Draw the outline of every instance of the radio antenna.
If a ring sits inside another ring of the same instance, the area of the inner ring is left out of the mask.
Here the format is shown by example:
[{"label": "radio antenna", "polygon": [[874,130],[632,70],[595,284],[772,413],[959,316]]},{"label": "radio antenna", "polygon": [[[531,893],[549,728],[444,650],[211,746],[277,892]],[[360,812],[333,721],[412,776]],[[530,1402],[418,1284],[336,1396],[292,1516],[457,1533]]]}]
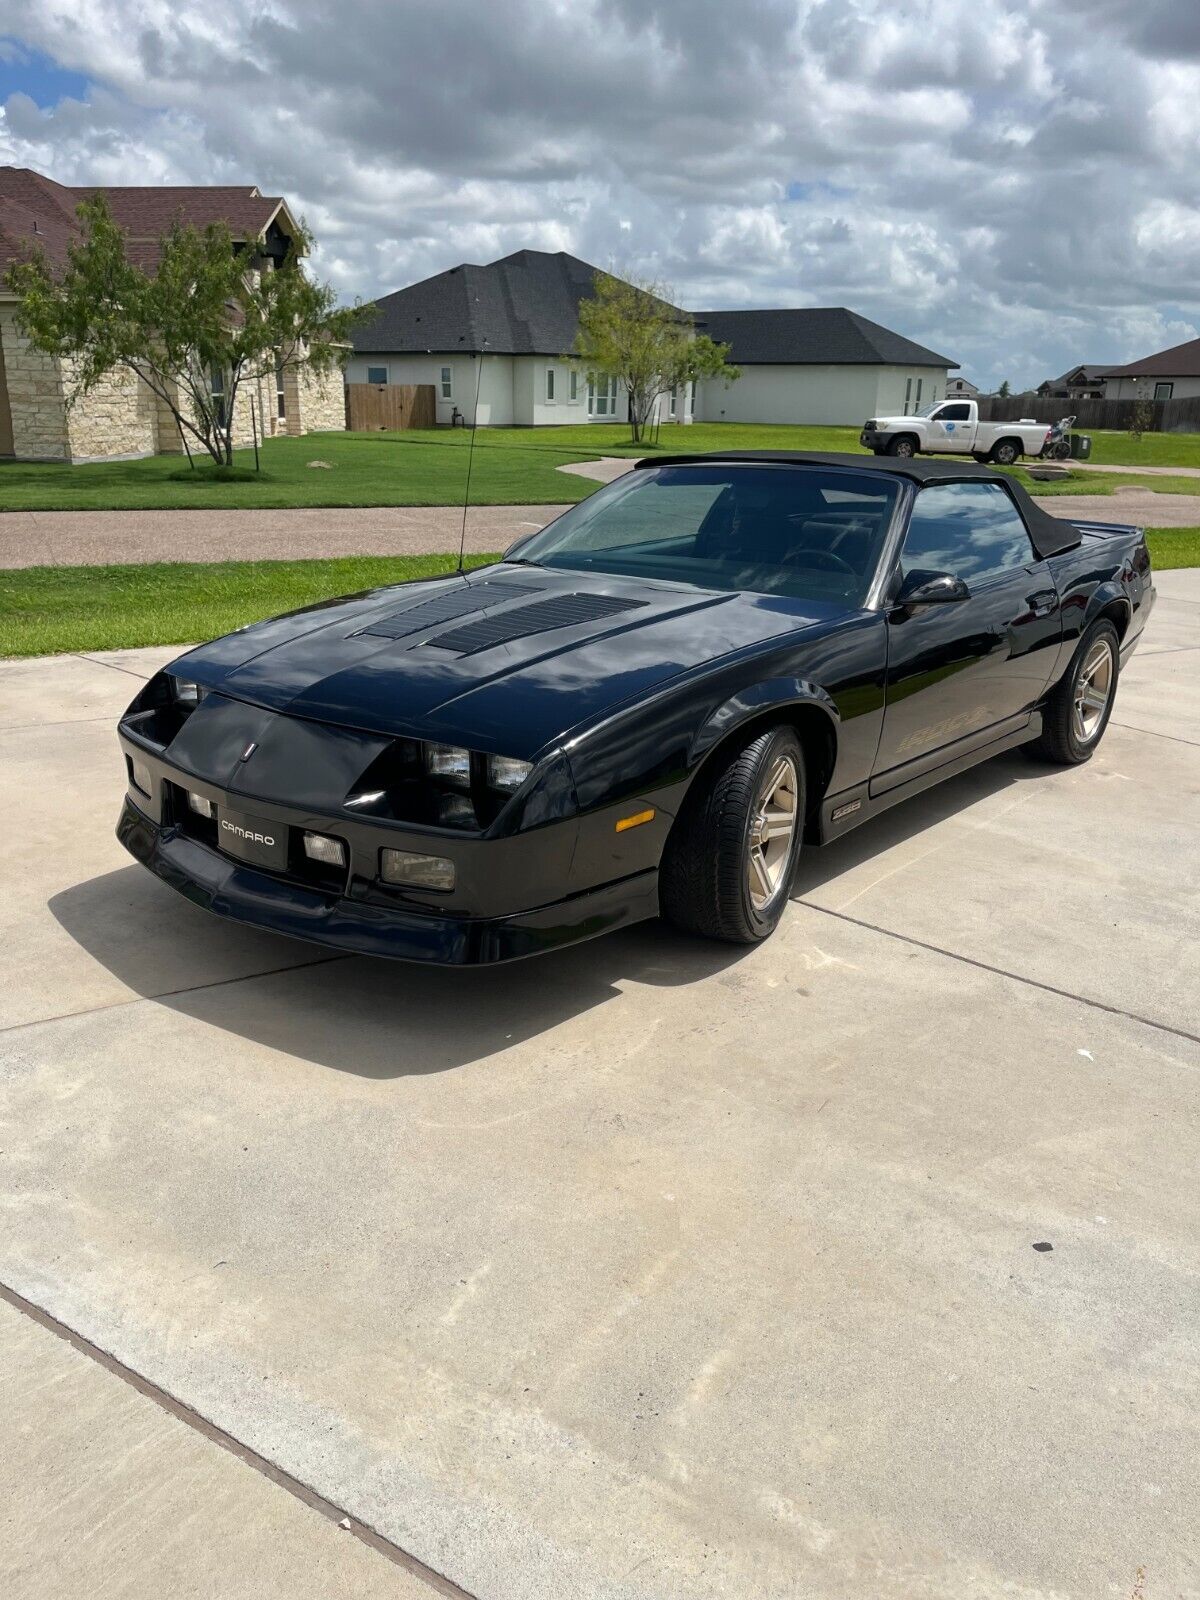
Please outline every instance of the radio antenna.
[{"label": "radio antenna", "polygon": [[463,575],[465,568],[465,546],[471,478],[477,426],[483,363],[487,340],[484,338],[479,353],[474,407],[472,419],[471,437],[468,449],[468,457],[462,514],[458,575]]}]

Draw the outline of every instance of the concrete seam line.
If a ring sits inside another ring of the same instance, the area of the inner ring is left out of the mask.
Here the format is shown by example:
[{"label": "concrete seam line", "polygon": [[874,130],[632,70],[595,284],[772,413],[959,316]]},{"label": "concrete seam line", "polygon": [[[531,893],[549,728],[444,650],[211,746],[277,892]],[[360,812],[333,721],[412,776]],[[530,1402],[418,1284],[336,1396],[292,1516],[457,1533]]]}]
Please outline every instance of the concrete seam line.
[{"label": "concrete seam line", "polygon": [[1110,725],[1118,727],[1126,731],[1134,731],[1144,735],[1184,744],[1194,748],[1200,748],[1200,742],[1166,734],[1155,730],[1150,730],[1121,722],[1115,722],[1110,717]]},{"label": "concrete seam line", "polygon": [[73,658],[111,670],[117,671],[127,675],[133,676],[142,682],[148,682],[150,676],[110,662],[105,662],[85,653],[77,652],[68,652]]},{"label": "concrete seam line", "polygon": [[1062,998],[1175,1036],[1200,1045],[1200,1036],[1178,1027],[1058,987],[991,964],[973,957],[955,952],[916,937],[876,925],[835,910],[802,899],[796,902],[807,909],[901,942]]},{"label": "concrete seam line", "polygon": [[64,719],[60,721],[10,725],[0,725],[0,738],[14,733],[68,726],[83,726],[101,722],[111,722],[111,714],[105,713],[93,717]]},{"label": "concrete seam line", "polygon": [[28,1028],[99,1014],[126,1006],[159,1001],[212,989],[319,966],[347,961],[354,958],[351,953],[339,953],[310,960],[291,963],[275,968],[245,973],[148,995],[135,995],[125,999],[42,1018],[36,1018],[0,1027],[0,1035]]},{"label": "concrete seam line", "polygon": [[0,1282],[0,1299],[158,1405],[161,1409],[281,1487],[312,1510],[339,1526],[348,1521],[350,1533],[358,1540],[428,1584],[434,1591],[453,1600],[477,1600],[474,1596],[319,1493],[167,1391],[8,1286]]}]

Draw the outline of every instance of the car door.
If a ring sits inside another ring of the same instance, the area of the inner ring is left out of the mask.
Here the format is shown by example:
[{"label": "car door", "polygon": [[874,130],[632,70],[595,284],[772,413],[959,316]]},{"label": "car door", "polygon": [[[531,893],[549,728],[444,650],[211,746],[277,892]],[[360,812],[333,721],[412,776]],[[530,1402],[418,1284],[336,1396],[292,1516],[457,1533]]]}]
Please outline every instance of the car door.
[{"label": "car door", "polygon": [[949,452],[962,447],[962,439],[969,434],[970,405],[964,402],[946,402],[929,419],[928,428],[927,449],[932,452]]},{"label": "car door", "polygon": [[[878,795],[1021,727],[1045,691],[1057,654],[1062,628],[1059,597],[1046,562],[1037,556],[1017,505],[1001,482],[978,481],[930,484],[917,491],[890,591],[893,601],[887,612],[888,654],[885,715],[870,787]],[[904,585],[943,573],[966,584],[967,598],[925,604],[895,603]]]}]

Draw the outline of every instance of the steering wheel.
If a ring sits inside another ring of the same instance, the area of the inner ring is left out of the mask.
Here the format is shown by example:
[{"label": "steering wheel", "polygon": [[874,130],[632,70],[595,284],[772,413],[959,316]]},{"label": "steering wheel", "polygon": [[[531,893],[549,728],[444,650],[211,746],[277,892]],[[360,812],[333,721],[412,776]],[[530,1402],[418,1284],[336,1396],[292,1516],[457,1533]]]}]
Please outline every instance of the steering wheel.
[{"label": "steering wheel", "polygon": [[842,571],[854,577],[858,576],[856,569],[846,560],[831,550],[800,548],[788,552],[786,559],[788,563],[799,562],[801,557],[812,558],[808,564],[820,567],[824,562],[831,565],[834,571]]}]

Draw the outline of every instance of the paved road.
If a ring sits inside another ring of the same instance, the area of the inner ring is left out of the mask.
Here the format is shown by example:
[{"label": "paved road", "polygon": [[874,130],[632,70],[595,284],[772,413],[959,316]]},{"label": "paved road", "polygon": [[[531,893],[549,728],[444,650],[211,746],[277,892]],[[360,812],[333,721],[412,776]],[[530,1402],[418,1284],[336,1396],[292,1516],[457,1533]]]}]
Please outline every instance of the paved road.
[{"label": "paved road", "polygon": [[[318,508],[235,511],[180,510],[166,511],[13,512],[0,514],[0,569],[44,565],[79,565],[173,561],[265,560],[352,555],[400,555],[458,551],[462,528],[462,507]],[[559,505],[472,507],[468,513],[466,549],[475,552],[500,552],[522,535],[535,531],[567,507]]]},{"label": "paved road", "polygon": [[[146,562],[296,559],[358,554],[400,555],[457,551],[461,534],[461,509],[451,507],[317,508],[247,511],[18,512],[0,514],[0,569],[44,565],[79,565]],[[1200,522],[1200,499],[1130,488],[1108,497],[1049,497],[1043,502],[1051,514],[1131,522],[1157,527],[1192,526]],[[466,548],[474,552],[498,552],[567,509],[564,504],[473,508],[469,511]],[[606,458],[561,469],[606,483],[630,467],[621,458]]]},{"label": "paved road", "polygon": [[[1101,1595],[1187,1595],[1200,1593],[1196,1461],[1200,1452],[1200,857],[1200,571],[1165,573],[1150,638],[1125,675],[1106,742],[1089,766],[1060,772],[1004,757],[894,811],[804,863],[797,902],[768,946],[745,954],[646,927],[508,970],[452,975],[347,958],[221,925],[127,862],[111,835],[122,784],[111,719],[166,651],[0,664],[0,802],[9,821],[0,912],[1,1280],[291,1476],[450,1579],[481,1600],[781,1600],[805,1593],[831,1600],[1092,1600]],[[172,1593],[203,1593],[215,1552],[178,1534],[183,1493],[149,1493],[160,1461],[126,1402],[87,1402],[98,1474],[75,1463],[52,1369],[0,1333],[8,1394],[45,1382],[42,1402],[6,1407],[10,1542],[0,1541],[0,1593],[159,1594],[153,1534],[176,1555]],[[270,1592],[266,1544],[289,1561],[321,1549],[247,1489],[230,1532],[249,1557],[219,1591],[235,1600]],[[189,1504],[201,1532],[230,1518],[231,1490],[196,1458]],[[29,1578],[31,1549],[70,1561],[71,1585]],[[297,1598],[340,1592],[316,1565]],[[110,1556],[127,1548],[123,1587]]]}]

